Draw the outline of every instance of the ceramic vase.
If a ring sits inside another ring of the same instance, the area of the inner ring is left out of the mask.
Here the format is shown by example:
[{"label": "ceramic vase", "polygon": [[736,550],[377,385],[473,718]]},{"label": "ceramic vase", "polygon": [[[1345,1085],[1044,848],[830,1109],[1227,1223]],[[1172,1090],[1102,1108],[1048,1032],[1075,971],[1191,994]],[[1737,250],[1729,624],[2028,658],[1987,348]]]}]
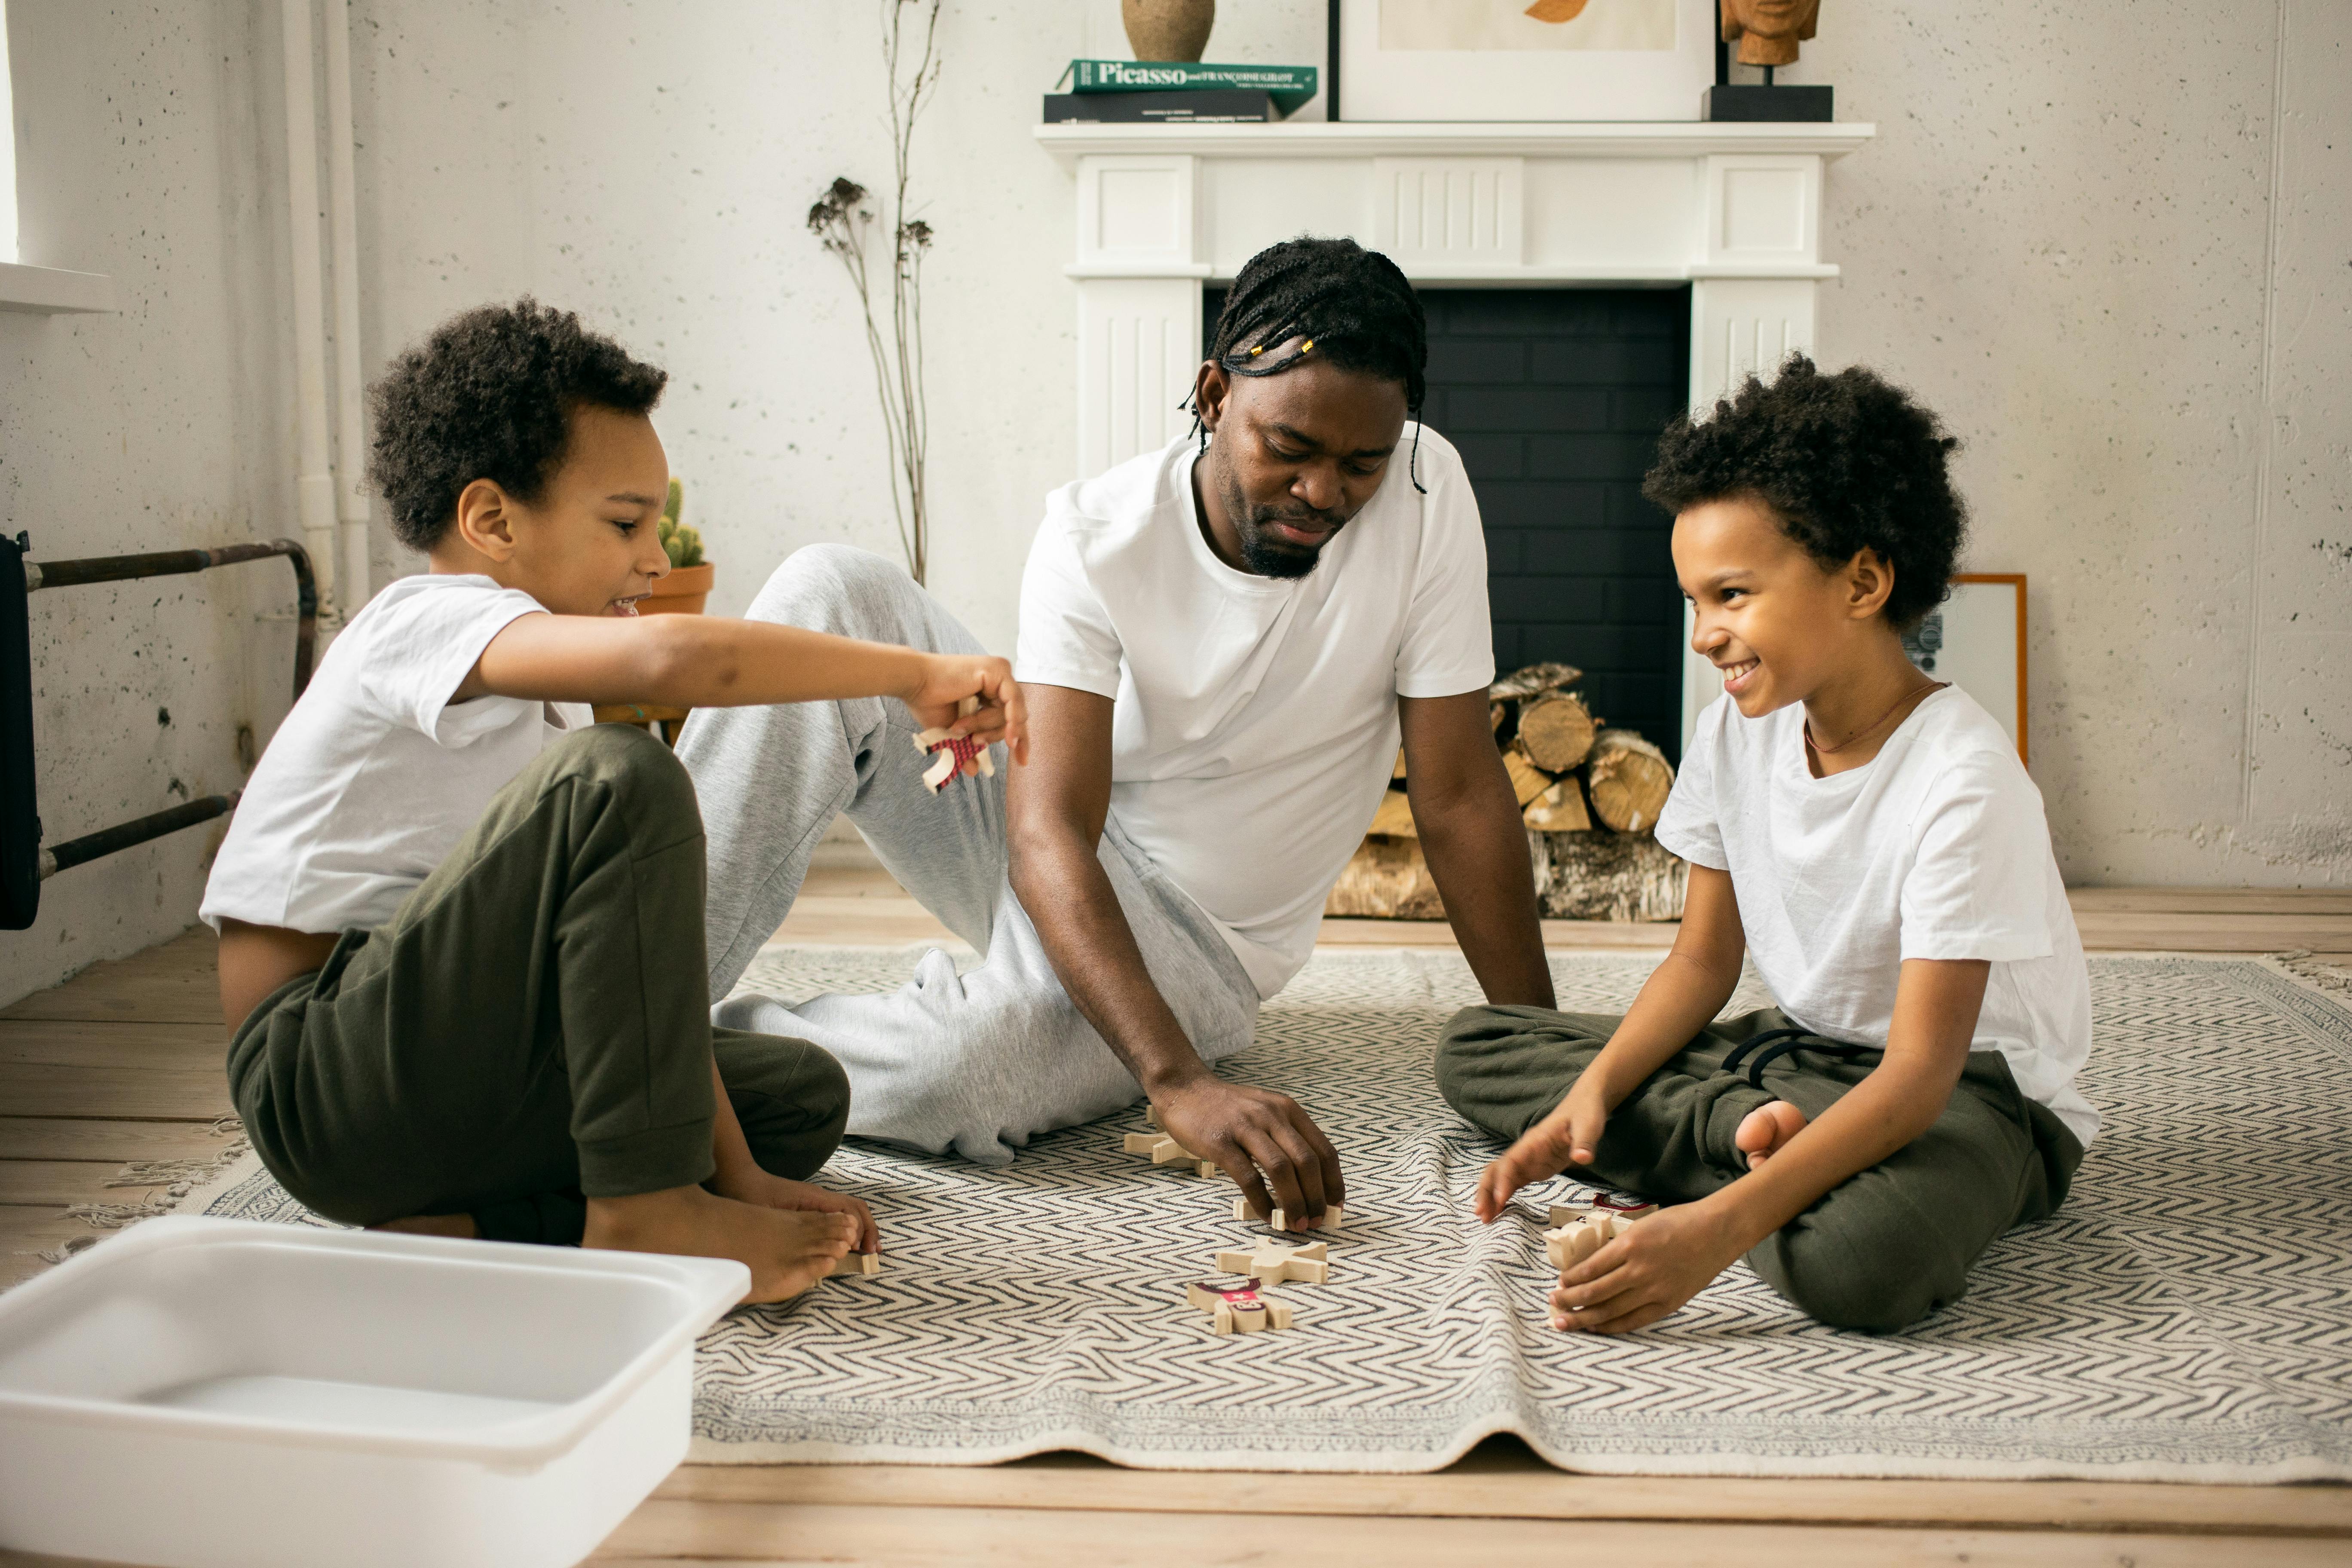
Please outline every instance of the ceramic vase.
[{"label": "ceramic vase", "polygon": [[1202,58],[1214,21],[1214,0],[1121,0],[1123,27],[1138,61],[1198,62]]}]

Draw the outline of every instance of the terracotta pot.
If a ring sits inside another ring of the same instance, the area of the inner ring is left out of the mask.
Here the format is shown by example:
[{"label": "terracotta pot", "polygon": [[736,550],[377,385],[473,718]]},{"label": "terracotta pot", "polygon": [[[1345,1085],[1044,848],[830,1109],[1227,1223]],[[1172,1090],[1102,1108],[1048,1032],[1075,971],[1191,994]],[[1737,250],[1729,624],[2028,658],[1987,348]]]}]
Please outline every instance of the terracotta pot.
[{"label": "terracotta pot", "polygon": [[1124,29],[1139,61],[1198,62],[1202,58],[1214,20],[1214,0],[1122,0],[1121,8]]},{"label": "terracotta pot", "polygon": [[638,605],[639,615],[672,613],[701,614],[714,582],[715,566],[708,562],[697,566],[675,569],[653,583],[650,597]]}]

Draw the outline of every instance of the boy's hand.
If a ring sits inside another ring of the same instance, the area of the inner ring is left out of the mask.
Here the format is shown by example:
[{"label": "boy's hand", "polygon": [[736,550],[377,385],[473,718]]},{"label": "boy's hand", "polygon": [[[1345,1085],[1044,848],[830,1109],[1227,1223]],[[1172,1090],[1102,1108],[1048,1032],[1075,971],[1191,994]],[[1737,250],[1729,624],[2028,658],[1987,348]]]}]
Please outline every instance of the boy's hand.
[{"label": "boy's hand", "polygon": [[[900,696],[922,727],[945,729],[953,735],[971,735],[986,744],[1005,743],[1015,763],[1026,763],[1028,746],[1024,701],[1007,659],[987,655],[921,655],[920,683]],[[983,705],[971,714],[958,716],[959,703],[970,697],[978,697]],[[977,763],[964,763],[965,773],[977,773]]]},{"label": "boy's hand", "polygon": [[1491,1223],[1503,1213],[1512,1195],[1524,1185],[1550,1177],[1571,1164],[1590,1167],[1597,1157],[1597,1146],[1607,1120],[1608,1109],[1592,1075],[1588,1073],[1578,1080],[1559,1107],[1531,1128],[1481,1173],[1475,1199],[1475,1212],[1482,1223]]},{"label": "boy's hand", "polygon": [[1612,1334],[1640,1328],[1674,1312],[1719,1276],[1745,1249],[1733,1227],[1715,1206],[1704,1201],[1665,1208],[1628,1227],[1585,1260],[1559,1273],[1559,1285],[1549,1296],[1550,1325],[1557,1330]]},{"label": "boy's hand", "polygon": [[869,1209],[862,1200],[756,1170],[714,1179],[710,1186],[719,1196],[771,1208],[848,1215],[858,1223],[858,1235],[850,1250],[856,1252],[879,1252],[878,1231]]}]

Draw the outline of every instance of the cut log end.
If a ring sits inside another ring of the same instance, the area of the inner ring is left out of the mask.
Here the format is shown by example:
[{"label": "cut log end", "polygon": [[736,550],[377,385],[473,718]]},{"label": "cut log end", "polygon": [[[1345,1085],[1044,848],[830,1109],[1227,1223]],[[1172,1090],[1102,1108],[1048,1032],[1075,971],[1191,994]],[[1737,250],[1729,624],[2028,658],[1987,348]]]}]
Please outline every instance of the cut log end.
[{"label": "cut log end", "polygon": [[1606,826],[1621,833],[1651,833],[1673,787],[1674,771],[1658,748],[1631,730],[1603,730],[1593,742],[1586,773],[1592,815]]},{"label": "cut log end", "polygon": [[1522,704],[1517,733],[1517,742],[1537,765],[1554,774],[1566,773],[1584,762],[1592,746],[1599,726],[1583,701],[1571,694],[1554,692],[1534,696]]}]

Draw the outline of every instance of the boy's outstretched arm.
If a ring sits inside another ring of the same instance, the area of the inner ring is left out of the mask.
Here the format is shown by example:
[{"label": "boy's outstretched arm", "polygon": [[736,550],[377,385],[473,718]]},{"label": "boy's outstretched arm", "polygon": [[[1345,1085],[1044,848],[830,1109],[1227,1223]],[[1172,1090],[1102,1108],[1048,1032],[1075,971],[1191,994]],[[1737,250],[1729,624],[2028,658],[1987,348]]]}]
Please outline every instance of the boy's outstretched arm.
[{"label": "boy's outstretched arm", "polygon": [[[493,637],[451,700],[459,702],[488,695],[586,703],[649,703],[687,708],[744,706],[877,696],[898,697],[922,724],[1008,744],[1015,763],[1027,761],[1025,707],[1007,660],[989,655],[937,655],[899,646],[862,641],[773,623],[698,616],[633,617],[532,614],[519,617]],[[959,719],[958,701],[976,695],[985,705]]]},{"label": "boy's outstretched arm", "polygon": [[1738,984],[1746,943],[1729,874],[1694,864],[1689,868],[1685,913],[1673,949],[1650,977],[1601,1053],[1579,1079],[1561,1103],[1523,1135],[1483,1173],[1474,1203],[1480,1221],[1492,1223],[1518,1188],[1555,1174],[1570,1164],[1591,1164],[1608,1115],[1632,1090],[1684,1047],[1719,1012]]},{"label": "boy's outstretched arm", "polygon": [[1890,1036],[1882,1061],[1866,1078],[1746,1174],[1700,1202],[1667,1207],[1625,1232],[1580,1265],[1561,1272],[1559,1288],[1550,1295],[1554,1327],[1609,1333],[1639,1328],[1677,1310],[1738,1258],[1849,1178],[1889,1157],[1926,1131],[1942,1112],[1965,1067],[1990,972],[1988,962],[1912,959],[1902,963]]}]

